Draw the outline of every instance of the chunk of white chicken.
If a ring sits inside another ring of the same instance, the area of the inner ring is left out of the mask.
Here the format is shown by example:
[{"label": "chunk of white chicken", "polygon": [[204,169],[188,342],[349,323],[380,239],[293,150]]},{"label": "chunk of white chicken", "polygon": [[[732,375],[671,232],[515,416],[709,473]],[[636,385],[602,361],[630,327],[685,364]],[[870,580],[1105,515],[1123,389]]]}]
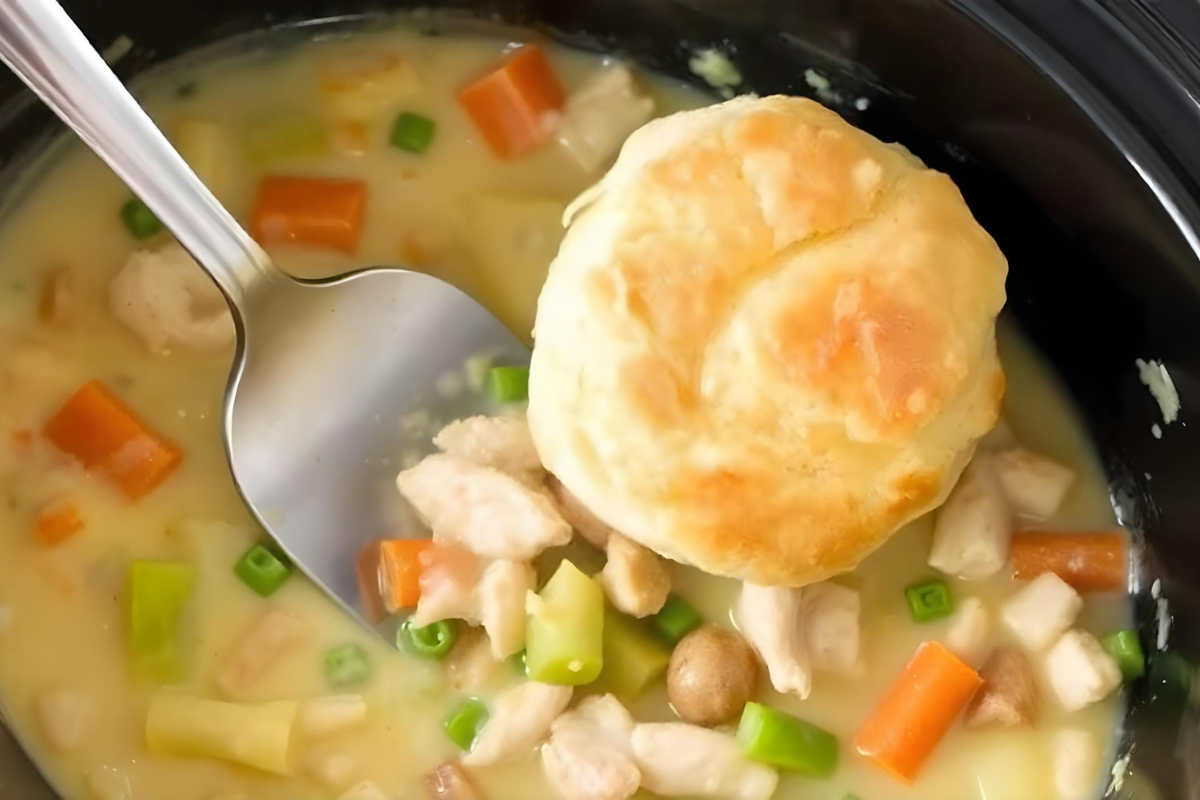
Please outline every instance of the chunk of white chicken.
[{"label": "chunk of white chicken", "polygon": [[1047,572],[1035,578],[1006,601],[1001,611],[1002,621],[1028,649],[1036,651],[1044,650],[1070,628],[1083,606],[1083,601],[1077,591],[1052,572]]},{"label": "chunk of white chicken", "polygon": [[772,685],[780,693],[794,693],[803,699],[809,695],[812,681],[811,664],[801,617],[802,605],[802,592],[798,589],[759,586],[748,582],[743,584],[736,614],[737,621],[743,635],[766,665]]},{"label": "chunk of white chicken", "polygon": [[632,756],[642,776],[642,786],[661,796],[696,796],[720,798],[731,800],[767,800],[774,793],[779,777],[774,770],[746,759],[735,739],[728,734],[685,723],[644,723],[635,726],[631,739]]},{"label": "chunk of white chicken", "polygon": [[991,632],[991,622],[989,613],[985,604],[979,597],[971,596],[960,602],[950,619],[944,642],[950,650],[965,661],[971,663],[978,662],[984,655]]},{"label": "chunk of white chicken", "polygon": [[440,765],[426,776],[425,783],[428,797],[432,800],[482,800],[482,796],[476,789],[465,771],[459,765],[448,762]]},{"label": "chunk of white chicken", "polygon": [[615,532],[613,528],[602,521],[553,475],[548,475],[546,485],[555,501],[558,509],[570,526],[594,546],[602,550],[606,549],[608,540]]},{"label": "chunk of white chicken", "polygon": [[1025,448],[1017,447],[997,454],[994,458],[996,475],[1013,510],[1022,517],[1037,521],[1045,520],[1058,511],[1067,493],[1075,481],[1075,473],[1070,469],[1052,460]]},{"label": "chunk of white chicken", "polygon": [[303,702],[299,705],[296,722],[297,731],[308,739],[313,739],[332,736],[364,725],[367,721],[368,709],[365,699],[361,695],[353,694],[324,696],[310,699]]},{"label": "chunk of white chicken", "polygon": [[485,563],[471,551],[457,544],[440,544],[422,556],[423,568],[419,581],[421,592],[413,618],[415,625],[424,626],[444,619],[460,619],[473,626],[482,625],[489,639],[492,656],[498,661],[519,651],[525,644],[525,596],[536,588],[536,574],[529,563],[501,560]]},{"label": "chunk of white chicken", "polygon": [[988,458],[978,455],[965,470],[936,517],[933,543],[928,560],[929,565],[947,574],[966,580],[978,580],[995,574],[1007,563],[1011,530],[1010,512],[1002,489]]},{"label": "chunk of white chicken", "polygon": [[653,100],[640,89],[631,71],[623,65],[617,64],[605,69],[568,99],[557,129],[556,139],[567,153],[587,172],[594,172],[614,157],[627,137],[651,118],[655,105]]},{"label": "chunk of white chicken", "polygon": [[550,740],[541,747],[544,770],[551,785],[563,800],[624,800],[634,794],[640,785],[641,775],[632,758],[630,742],[634,726],[634,719],[615,697],[610,695],[586,697],[576,708],[560,716],[552,725]]},{"label": "chunk of white chicken", "polygon": [[859,667],[860,647],[860,597],[857,591],[835,583],[824,582],[805,587],[802,592],[802,606],[801,611],[807,648],[813,669],[837,672],[851,671]]},{"label": "chunk of white chicken", "polygon": [[634,617],[641,618],[658,612],[664,605],[671,588],[671,579],[664,560],[657,554],[622,535],[615,533],[608,538],[606,550],[608,560],[597,578],[610,602],[620,611]]},{"label": "chunk of white chicken", "polygon": [[1118,664],[1104,649],[1093,634],[1081,630],[1071,630],[1061,636],[1046,654],[1045,664],[1048,680],[1060,702],[1069,711],[1075,711],[1104,698],[1121,684],[1122,677]]},{"label": "chunk of white chicken", "polygon": [[452,422],[441,430],[434,438],[434,444],[444,453],[465,458],[480,465],[498,470],[529,485],[540,486],[545,478],[545,472],[533,443],[528,424],[523,417],[487,416],[476,416]]},{"label": "chunk of white chicken", "polygon": [[400,473],[396,481],[400,491],[431,527],[435,541],[461,543],[486,559],[530,561],[548,547],[566,544],[571,537],[571,527],[561,516],[546,495],[495,469],[482,466],[460,456],[435,454],[424,459],[416,466]]},{"label": "chunk of white chicken", "polygon": [[527,594],[536,589],[536,576],[533,567],[528,563],[509,561],[495,561],[485,568],[476,589],[478,608],[477,616],[491,643],[491,652],[495,659],[500,660],[516,653],[525,646],[526,620],[525,602]]},{"label": "chunk of white chicken", "polygon": [[499,695],[489,708],[489,716],[471,751],[461,759],[467,766],[485,766],[521,758],[548,736],[553,721],[564,711],[572,696],[572,687],[546,684],[529,681]]},{"label": "chunk of white chicken", "polygon": [[462,619],[475,626],[480,622],[478,604],[475,591],[485,565],[476,554],[462,545],[447,543],[432,548],[421,556],[422,570],[419,580],[420,594],[413,618],[415,625],[423,626],[445,619]]},{"label": "chunk of white chicken", "polygon": [[444,661],[446,683],[458,692],[473,692],[491,683],[499,671],[500,664],[492,654],[492,647],[487,634],[480,630],[466,627],[460,634],[457,642]]},{"label": "chunk of white chicken", "polygon": [[81,744],[87,729],[91,713],[90,703],[80,692],[67,689],[45,691],[36,698],[36,714],[43,734],[47,742],[56,750],[67,752],[77,749]]},{"label": "chunk of white chicken", "polygon": [[1060,800],[1082,800],[1095,794],[1100,763],[1100,749],[1092,733],[1083,729],[1065,728],[1055,734],[1052,747],[1054,784]]},{"label": "chunk of white chicken", "polygon": [[173,243],[156,250],[135,251],[110,283],[109,292],[110,309],[115,318],[140,338],[152,353],[161,353],[175,346],[198,351],[219,351],[234,342],[235,330],[230,311],[222,293],[182,246]]},{"label": "chunk of white chicken", "polygon": [[306,635],[306,627],[295,617],[276,610],[270,610],[260,617],[245,631],[225,660],[216,677],[216,683],[225,693],[233,697],[243,696],[259,682],[275,663],[304,639]]}]

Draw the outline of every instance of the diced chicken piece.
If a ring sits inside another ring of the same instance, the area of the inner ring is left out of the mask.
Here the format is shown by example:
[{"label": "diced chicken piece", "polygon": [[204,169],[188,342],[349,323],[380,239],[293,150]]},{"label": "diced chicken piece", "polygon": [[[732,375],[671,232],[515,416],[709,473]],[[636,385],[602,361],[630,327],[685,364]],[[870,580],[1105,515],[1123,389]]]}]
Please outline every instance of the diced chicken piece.
[{"label": "diced chicken piece", "polygon": [[606,549],[609,538],[615,531],[595,515],[553,475],[549,475],[545,483],[555,500],[558,508],[564,519],[592,545],[602,550]]},{"label": "diced chicken piece", "polygon": [[1066,728],[1057,732],[1053,741],[1053,765],[1054,783],[1060,800],[1084,800],[1095,795],[1100,764],[1100,750],[1093,734],[1083,729]]},{"label": "diced chicken piece", "polygon": [[69,328],[78,318],[80,311],[80,299],[74,272],[69,267],[61,267],[51,272],[43,279],[38,307],[38,316],[40,321],[47,326],[58,328]]},{"label": "diced chicken piece", "polygon": [[642,777],[631,756],[631,738],[635,721],[614,695],[586,697],[575,709],[560,716],[552,725],[550,740],[541,747],[544,768],[549,782],[563,800],[625,800],[637,791]]},{"label": "diced chicken piece", "polygon": [[810,659],[801,618],[802,592],[797,589],[758,586],[747,582],[743,586],[737,609],[737,621],[742,633],[766,664],[772,685],[780,693],[794,693],[803,699],[809,695],[812,680]]},{"label": "diced chicken piece", "polygon": [[929,565],[947,574],[966,580],[978,580],[997,573],[1007,562],[1011,529],[1010,513],[1002,489],[988,458],[978,455],[968,466],[937,515],[934,528],[934,538],[928,561]]},{"label": "diced chicken piece", "polygon": [[1036,651],[1044,650],[1070,628],[1083,606],[1083,601],[1078,592],[1053,573],[1048,572],[1038,576],[1007,600],[1000,614],[1005,624],[1027,648]]},{"label": "diced chicken piece", "polygon": [[356,728],[366,723],[368,711],[366,701],[360,694],[326,696],[309,699],[300,704],[297,717],[297,729],[307,740],[335,735]]},{"label": "diced chicken piece", "polygon": [[642,777],[642,786],[661,796],[695,796],[721,798],[732,800],[767,800],[774,793],[779,777],[774,770],[746,759],[735,739],[728,734],[685,723],[648,723],[636,725],[631,738],[633,757]]},{"label": "diced chicken piece", "polygon": [[522,649],[525,645],[526,614],[525,607],[526,595],[536,589],[536,576],[533,567],[528,563],[509,561],[496,561],[486,567],[480,579],[476,592],[479,610],[478,617],[491,642],[492,654],[497,660],[507,658]]},{"label": "diced chicken piece", "polygon": [[421,555],[422,571],[419,579],[420,595],[413,618],[416,625],[423,626],[445,619],[462,619],[473,625],[479,623],[479,610],[475,590],[483,571],[483,564],[476,554],[462,545],[447,542],[431,548]]},{"label": "diced chicken piece", "polygon": [[174,346],[200,351],[219,351],[233,343],[235,331],[231,313],[222,293],[182,246],[173,243],[156,250],[140,250],[132,254],[109,285],[110,308],[115,318],[140,338],[151,352],[161,353]]},{"label": "diced chicken piece", "polygon": [[651,118],[655,106],[654,101],[639,88],[631,71],[623,65],[618,64],[605,69],[568,99],[558,126],[556,137],[559,143],[586,172],[594,172],[608,163],[617,153],[627,137]]},{"label": "diced chicken piece", "polygon": [[396,53],[363,54],[346,57],[322,65],[319,80],[321,96],[331,114],[338,119],[370,122],[398,109],[400,104],[419,93],[422,88],[421,78],[411,61]]},{"label": "diced chicken piece", "polygon": [[572,687],[546,684],[530,681],[502,693],[490,707],[488,720],[479,735],[471,752],[462,757],[462,763],[471,766],[486,766],[519,758],[545,739],[553,722],[565,709],[572,697]]},{"label": "diced chicken piece", "polygon": [[36,711],[42,732],[49,744],[57,750],[67,752],[78,748],[84,737],[91,711],[89,703],[79,692],[71,690],[53,690],[41,693],[36,699]]},{"label": "diced chicken piece", "polygon": [[859,665],[860,645],[860,597],[857,591],[835,583],[825,582],[805,587],[802,592],[802,621],[808,651],[813,669],[838,672],[852,671]]},{"label": "diced chicken piece", "polygon": [[305,639],[306,627],[294,617],[276,610],[272,610],[263,615],[243,634],[217,674],[216,681],[219,687],[230,696],[239,697],[254,687],[280,658]]},{"label": "diced chicken piece", "polygon": [[985,683],[972,700],[966,711],[966,721],[969,726],[979,726],[994,723],[1007,727],[1036,724],[1038,709],[1038,697],[1034,676],[1028,660],[1024,654],[1013,648],[1001,648],[990,657],[979,672]]},{"label": "diced chicken piece", "polygon": [[338,800],[392,800],[391,796],[384,792],[378,785],[371,781],[364,781],[357,784],[339,796]]},{"label": "diced chicken piece", "polygon": [[440,765],[426,777],[425,783],[428,797],[432,800],[483,800],[481,793],[476,789],[463,769],[458,765],[448,762]]},{"label": "diced chicken piece", "polygon": [[983,655],[991,633],[991,624],[989,612],[981,599],[973,595],[961,601],[949,621],[945,639],[946,647],[967,662],[977,662]]},{"label": "diced chicken piece", "polygon": [[1036,521],[1045,520],[1058,511],[1067,493],[1075,481],[1075,473],[1067,467],[1027,449],[1018,447],[998,454],[994,457],[995,471],[1008,501],[1017,514]]},{"label": "diced chicken piece", "polygon": [[308,773],[319,782],[330,789],[339,790],[347,786],[353,779],[358,766],[354,758],[343,752],[310,755],[305,766]]},{"label": "diced chicken piece", "polygon": [[127,774],[122,770],[112,767],[105,766],[97,770],[90,770],[87,775],[87,783],[90,797],[94,800],[132,800],[132,789]]},{"label": "diced chicken piece", "polygon": [[549,497],[494,469],[482,466],[462,457],[436,453],[426,458],[415,467],[399,474],[397,481],[400,491],[430,525],[435,540],[441,542],[459,542],[485,558],[530,561],[548,547],[566,544],[571,537],[571,528],[556,510]]},{"label": "diced chicken piece", "polygon": [[490,467],[531,485],[540,486],[545,477],[545,472],[533,443],[528,424],[523,417],[476,416],[450,423],[434,437],[434,444],[444,453],[465,458],[482,466]]},{"label": "diced chicken piece", "polygon": [[1060,702],[1069,711],[1075,711],[1104,698],[1121,684],[1122,677],[1118,664],[1104,649],[1093,634],[1081,630],[1071,630],[1061,636],[1046,655],[1046,670],[1049,682]]},{"label": "diced chicken piece", "polygon": [[663,607],[671,588],[671,580],[664,560],[655,553],[622,535],[615,533],[609,537],[606,548],[607,561],[598,579],[610,602],[621,612],[640,618],[656,613]]},{"label": "diced chicken piece", "polygon": [[461,631],[458,640],[444,662],[446,681],[451,688],[461,692],[472,692],[490,683],[496,676],[500,662],[496,660],[492,653],[492,646],[486,633],[478,629],[468,628]]}]

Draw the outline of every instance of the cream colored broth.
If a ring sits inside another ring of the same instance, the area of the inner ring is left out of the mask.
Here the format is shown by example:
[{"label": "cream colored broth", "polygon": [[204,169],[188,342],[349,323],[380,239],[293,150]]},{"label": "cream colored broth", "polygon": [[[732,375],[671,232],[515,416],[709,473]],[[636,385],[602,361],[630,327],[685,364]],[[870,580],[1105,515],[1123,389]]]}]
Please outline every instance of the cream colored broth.
[{"label": "cream colored broth", "polygon": [[[419,797],[421,776],[457,751],[441,732],[441,721],[455,700],[436,665],[404,656],[364,632],[297,576],[266,602],[247,591],[230,568],[259,534],[230,484],[217,423],[230,354],[153,356],[106,312],[107,283],[136,245],[115,216],[129,193],[94,157],[74,145],[45,169],[0,230],[4,267],[0,293],[0,375],[7,389],[0,401],[0,577],[0,605],[13,609],[12,623],[0,633],[0,693],[7,720],[67,798],[98,797],[94,786],[127,783],[132,799],[200,800],[240,792],[251,798],[335,798],[339,792],[313,777],[320,763],[338,753],[351,757],[350,782],[371,778],[395,798]],[[391,31],[218,64],[195,75],[199,91],[185,100],[161,85],[145,101],[168,132],[186,118],[215,122],[228,138],[217,193],[239,219],[247,218],[257,181],[265,172],[362,178],[370,187],[362,244],[354,257],[292,247],[271,248],[278,263],[299,275],[325,275],[362,265],[404,263],[419,251],[426,268],[476,294],[518,331],[529,332],[537,293],[559,236],[557,220],[564,203],[595,180],[553,147],[506,164],[492,157],[453,98],[454,90],[498,58],[506,43],[496,38],[426,37]],[[285,610],[305,621],[309,636],[242,700],[297,699],[327,694],[320,656],[328,647],[353,641],[368,649],[375,675],[362,691],[371,709],[368,726],[316,743],[293,738],[294,776],[284,779],[215,761],[153,757],[144,745],[145,712],[155,687],[131,680],[126,662],[120,593],[131,559],[175,559],[196,564],[199,583],[188,613],[189,678],[182,691],[218,698],[212,674],[239,636],[267,607]],[[818,673],[806,702],[765,692],[765,699],[837,734],[842,748],[839,772],[825,782],[784,776],[776,797],[839,797],[852,790],[865,800],[1054,797],[1048,761],[1050,737],[1068,718],[1047,701],[1038,731],[951,731],[911,788],[904,787],[858,758],[849,744],[853,731],[920,641],[939,637],[946,624],[914,625],[903,602],[903,586],[928,575],[929,520],[910,525],[845,581],[862,591],[865,670],[855,677]],[[395,50],[417,63],[424,84],[409,108],[436,119],[439,131],[428,153],[417,157],[382,146],[384,126],[371,131],[374,144],[363,156],[339,152],[260,168],[243,158],[237,134],[248,121],[276,109],[317,107],[319,70],[333,60]],[[187,454],[180,472],[136,505],[123,500],[103,479],[88,477],[36,439],[25,450],[8,444],[19,432],[35,430],[75,387],[93,377],[103,379]],[[1080,479],[1051,527],[1110,528],[1114,523],[1096,458],[1059,385],[1014,333],[1004,331],[1002,349],[1010,385],[1006,413],[1018,440],[1073,467]],[[89,708],[80,745],[71,752],[55,752],[38,728],[36,698],[59,688],[80,693]],[[45,500],[66,491],[75,500],[88,527],[56,549],[36,547],[29,534],[32,517]],[[71,328],[47,328],[36,316],[38,288],[47,275],[65,264],[77,278],[81,306]],[[678,566],[675,587],[711,620],[728,623],[737,584]],[[480,770],[478,780],[491,800],[549,797],[533,753],[525,764]],[[1069,718],[1110,743],[1120,704],[1112,697]],[[1082,622],[1103,634],[1126,620],[1122,601],[1091,597]],[[570,88],[599,65],[594,56],[553,49],[553,61]],[[651,81],[660,113],[702,104],[704,97]],[[952,582],[959,599],[974,593],[993,604],[1012,590],[1008,578],[973,584]],[[674,718],[660,687],[633,705],[641,720]]]}]

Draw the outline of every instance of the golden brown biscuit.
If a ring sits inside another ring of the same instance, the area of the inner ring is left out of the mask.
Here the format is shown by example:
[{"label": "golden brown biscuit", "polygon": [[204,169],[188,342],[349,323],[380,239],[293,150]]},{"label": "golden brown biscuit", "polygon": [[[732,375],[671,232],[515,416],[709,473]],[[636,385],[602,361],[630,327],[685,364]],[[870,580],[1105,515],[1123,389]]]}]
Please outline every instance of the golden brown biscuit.
[{"label": "golden brown biscuit", "polygon": [[995,424],[1005,384],[995,347],[994,320],[1004,302],[1005,259],[990,236],[976,223],[950,178],[926,168],[902,148],[880,142],[814,102],[790,97],[744,98],[654,121],[631,136],[610,173],[569,208],[570,227],[539,300],[528,419],[544,465],[607,524],[664,555],[711,572],[771,585],[805,585],[852,568],[897,528],[942,503],[981,436]]}]

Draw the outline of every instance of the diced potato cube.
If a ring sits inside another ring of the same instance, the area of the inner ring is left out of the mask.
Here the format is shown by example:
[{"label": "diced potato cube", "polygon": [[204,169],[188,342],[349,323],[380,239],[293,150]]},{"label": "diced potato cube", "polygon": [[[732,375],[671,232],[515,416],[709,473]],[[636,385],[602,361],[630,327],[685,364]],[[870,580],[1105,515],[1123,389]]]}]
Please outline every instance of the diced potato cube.
[{"label": "diced potato cube", "polygon": [[654,100],[645,94],[637,84],[631,71],[623,65],[618,64],[604,70],[568,99],[557,129],[556,139],[568,154],[587,172],[594,172],[608,163],[617,153],[627,137],[652,117],[655,105]]},{"label": "diced potato cube", "polygon": [[1014,510],[1021,516],[1038,521],[1045,520],[1057,512],[1075,479],[1075,473],[1067,467],[1027,449],[1017,447],[998,454],[994,459],[996,473],[1005,495]]},{"label": "diced potato cube", "polygon": [[928,561],[929,565],[947,574],[966,580],[978,580],[997,573],[1007,561],[1011,529],[1009,509],[989,459],[978,455],[966,469],[937,515],[934,530],[934,538]]},{"label": "diced potato cube", "polygon": [[1049,683],[1065,709],[1075,711],[1104,698],[1121,684],[1122,676],[1116,661],[1107,653],[1093,634],[1081,630],[1073,630],[1064,634],[1047,653],[1045,663]]},{"label": "diced potato cube", "polygon": [[1036,651],[1044,650],[1070,628],[1083,606],[1083,600],[1077,592],[1054,573],[1043,573],[1011,597],[1005,604],[1002,611],[1002,618],[1005,624],[1027,648]]},{"label": "diced potato cube", "polygon": [[968,662],[975,662],[983,656],[991,631],[991,620],[987,609],[981,598],[970,596],[961,601],[950,619],[944,642],[951,651]]}]

